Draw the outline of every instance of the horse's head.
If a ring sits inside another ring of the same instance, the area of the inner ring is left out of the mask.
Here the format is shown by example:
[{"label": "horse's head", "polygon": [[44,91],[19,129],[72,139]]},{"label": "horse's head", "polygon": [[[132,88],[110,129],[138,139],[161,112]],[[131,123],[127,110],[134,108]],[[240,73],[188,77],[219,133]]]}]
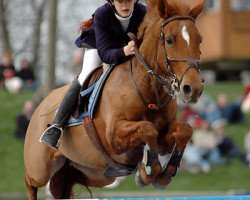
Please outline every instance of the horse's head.
[{"label": "horse's head", "polygon": [[156,50],[156,65],[151,62],[154,66],[155,71],[165,74],[170,80],[172,87],[170,93],[178,92],[182,100],[187,103],[195,103],[202,93],[203,87],[203,80],[200,74],[200,45],[202,38],[195,25],[195,19],[200,14],[204,7],[204,0],[147,0],[148,12],[146,18],[148,26],[148,30],[145,31],[145,36],[151,33],[151,44],[152,42],[152,38],[156,38],[156,42],[158,45]]}]

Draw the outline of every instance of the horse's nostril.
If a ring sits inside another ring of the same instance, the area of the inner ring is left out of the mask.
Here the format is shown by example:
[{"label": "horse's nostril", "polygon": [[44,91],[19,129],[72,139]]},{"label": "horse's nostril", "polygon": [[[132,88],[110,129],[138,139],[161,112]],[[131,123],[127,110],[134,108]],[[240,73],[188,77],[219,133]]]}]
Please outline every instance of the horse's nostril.
[{"label": "horse's nostril", "polygon": [[185,95],[189,95],[191,92],[191,87],[189,85],[185,85],[184,84],[183,89]]}]

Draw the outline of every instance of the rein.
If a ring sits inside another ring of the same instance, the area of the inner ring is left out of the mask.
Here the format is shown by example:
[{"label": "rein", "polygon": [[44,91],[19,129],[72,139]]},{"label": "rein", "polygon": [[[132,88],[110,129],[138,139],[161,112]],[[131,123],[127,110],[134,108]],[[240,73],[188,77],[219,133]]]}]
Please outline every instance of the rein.
[{"label": "rein", "polygon": [[[172,79],[165,78],[170,75],[168,75],[164,73],[164,76],[157,74],[149,65],[145,60],[141,54],[136,44],[135,47],[135,55],[137,59],[142,65],[146,70],[151,80],[152,85],[155,93],[156,99],[157,104],[147,104],[147,103],[140,91],[133,78],[132,71],[132,62],[130,59],[130,69],[131,79],[135,89],[138,94],[145,105],[145,106],[149,108],[149,109],[158,110],[164,106],[169,100],[170,102],[171,97],[174,98],[176,93],[180,91],[180,85],[184,76],[188,71],[189,69],[194,68],[200,73],[200,60],[195,59],[179,58],[169,58],[166,50],[165,43],[165,36],[163,32],[163,27],[172,21],[177,20],[190,20],[194,22],[195,24],[195,19],[190,16],[174,16],[164,20],[161,25],[161,31],[160,33],[161,43],[164,48],[165,64],[168,72],[169,72]],[[179,79],[178,79],[176,74],[174,72],[170,64],[172,62],[186,62],[188,65],[186,69],[184,70]],[[157,91],[156,87],[153,80],[152,79],[153,75],[163,86],[163,88],[166,93],[170,96],[163,99],[163,103],[160,102],[159,95]],[[134,34],[130,33],[128,33],[128,35],[132,41],[133,39],[137,45],[138,42]]]}]

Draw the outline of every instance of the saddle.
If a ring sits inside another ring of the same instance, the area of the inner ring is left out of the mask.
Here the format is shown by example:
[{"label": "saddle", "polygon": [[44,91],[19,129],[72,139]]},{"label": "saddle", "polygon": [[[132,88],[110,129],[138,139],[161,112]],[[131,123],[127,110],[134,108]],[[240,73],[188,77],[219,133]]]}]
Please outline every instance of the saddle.
[{"label": "saddle", "polygon": [[66,126],[75,126],[83,123],[83,118],[89,115],[91,115],[91,119],[93,119],[95,107],[98,101],[98,98],[107,79],[114,67],[113,65],[107,66],[100,66],[91,72],[86,79],[81,88],[80,94],[78,100],[78,104],[75,109],[70,118],[66,124]]}]

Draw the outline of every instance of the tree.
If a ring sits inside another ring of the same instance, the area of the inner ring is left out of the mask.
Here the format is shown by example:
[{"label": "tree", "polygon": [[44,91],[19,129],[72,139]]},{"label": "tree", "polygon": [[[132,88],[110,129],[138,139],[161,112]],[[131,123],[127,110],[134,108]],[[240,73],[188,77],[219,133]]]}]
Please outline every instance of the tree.
[{"label": "tree", "polygon": [[[30,62],[32,66],[37,66],[39,61],[38,58],[40,45],[41,31],[41,25],[43,21],[43,17],[46,0],[43,1],[39,0],[23,0],[16,2],[5,0],[0,0],[0,18],[1,36],[0,40],[3,45],[2,49],[0,49],[0,52],[6,50],[7,50],[13,53],[13,57],[16,57],[21,54],[29,52]],[[20,10],[20,6],[17,5],[18,2],[22,6],[22,10]],[[21,32],[29,32],[32,34],[24,34]],[[13,46],[12,48],[11,43]]]},{"label": "tree", "polygon": [[46,73],[45,92],[47,94],[53,89],[55,88],[55,69],[56,49],[56,44],[57,38],[56,40],[57,30],[57,0],[52,0],[54,1],[48,1],[49,17],[48,27],[49,25],[48,33],[48,45],[47,58]]},{"label": "tree", "polygon": [[36,1],[32,0],[30,0],[30,4],[35,12],[36,13],[35,18],[35,22],[33,28],[33,39],[32,49],[33,59],[31,62],[33,67],[34,66],[38,66],[38,60],[40,44],[41,30],[41,26],[43,19],[43,15],[45,6],[47,1],[45,0],[40,3],[41,4],[36,3]]},{"label": "tree", "polygon": [[0,21],[1,33],[2,39],[1,37],[1,42],[3,45],[3,50],[6,51],[12,52],[12,49],[10,43],[10,39],[8,38],[10,38],[8,29],[7,25],[8,27],[8,19],[6,15],[7,10],[6,5],[7,4],[6,1],[2,0],[0,0]]},{"label": "tree", "polygon": [[[47,19],[49,14],[47,5],[51,0],[0,0],[0,57],[5,49],[9,49],[12,53],[14,62],[18,71],[19,62],[21,59],[26,58],[30,61],[38,78],[44,83],[45,70],[44,66],[47,64],[47,60],[48,30]],[[97,6],[103,5],[103,0],[58,0],[58,9],[57,42],[56,73],[57,81],[60,82],[65,83],[66,68],[69,67],[68,64],[72,58],[72,54],[76,47],[74,41],[78,35],[78,25],[84,20],[90,18]]]}]

